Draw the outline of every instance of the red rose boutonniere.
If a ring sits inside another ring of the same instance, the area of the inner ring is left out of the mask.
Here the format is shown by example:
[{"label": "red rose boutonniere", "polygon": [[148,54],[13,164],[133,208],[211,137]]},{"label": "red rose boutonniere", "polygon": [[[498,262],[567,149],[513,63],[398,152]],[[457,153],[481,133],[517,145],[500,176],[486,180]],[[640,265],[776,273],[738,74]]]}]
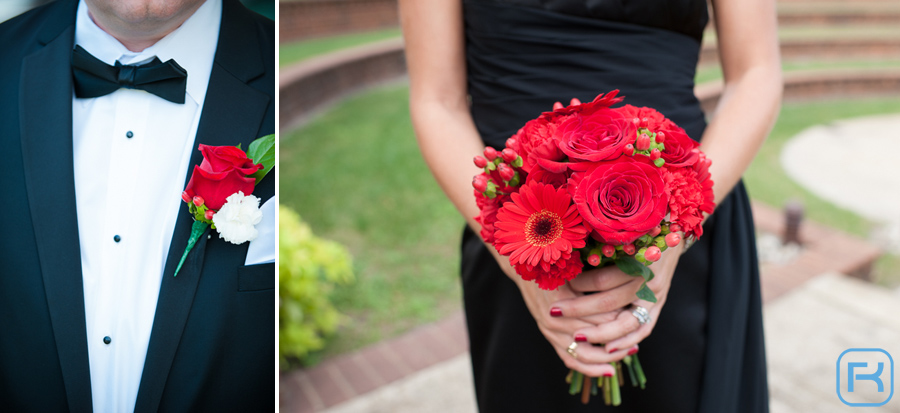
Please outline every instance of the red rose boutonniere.
[{"label": "red rose boutonniere", "polygon": [[198,145],[204,159],[200,165],[195,165],[190,181],[182,194],[183,201],[187,203],[194,220],[189,241],[174,274],[177,275],[189,253],[200,237],[210,226],[218,231],[221,238],[238,245],[256,238],[258,233],[254,226],[259,223],[262,217],[259,207],[260,199],[252,195],[255,185],[260,181],[273,169],[275,161],[275,135],[268,135],[252,141],[246,153],[239,147]]}]

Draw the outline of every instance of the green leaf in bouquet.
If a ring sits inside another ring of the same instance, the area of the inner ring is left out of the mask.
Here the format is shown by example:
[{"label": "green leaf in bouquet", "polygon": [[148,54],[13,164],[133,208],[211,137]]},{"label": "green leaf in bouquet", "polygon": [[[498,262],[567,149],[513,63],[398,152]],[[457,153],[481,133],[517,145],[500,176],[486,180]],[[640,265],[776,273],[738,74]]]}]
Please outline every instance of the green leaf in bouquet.
[{"label": "green leaf in bouquet", "polygon": [[638,298],[649,302],[656,303],[657,299],[653,291],[649,289],[645,281],[641,286],[641,287],[636,294]]},{"label": "green leaf in bouquet", "polygon": [[630,256],[623,256],[615,260],[615,263],[619,269],[629,275],[636,276],[641,276],[645,281],[649,281],[653,279],[654,275],[652,271],[647,266],[642,264]]},{"label": "green leaf in bouquet", "polygon": [[263,179],[275,166],[275,135],[271,134],[259,138],[253,141],[249,146],[246,152],[248,157],[256,164],[262,164],[264,168],[250,176],[255,178],[257,183]]}]

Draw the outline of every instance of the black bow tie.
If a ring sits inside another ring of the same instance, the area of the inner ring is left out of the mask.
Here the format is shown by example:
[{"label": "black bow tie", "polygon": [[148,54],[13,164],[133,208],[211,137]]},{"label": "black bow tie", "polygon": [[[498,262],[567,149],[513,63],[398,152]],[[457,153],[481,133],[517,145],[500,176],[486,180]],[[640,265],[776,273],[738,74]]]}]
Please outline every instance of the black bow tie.
[{"label": "black bow tie", "polygon": [[150,62],[140,65],[124,65],[117,61],[115,66],[108,65],[93,56],[81,47],[76,45],[72,58],[74,86],[76,97],[81,98],[93,98],[103,96],[114,92],[120,88],[140,89],[151,93],[171,102],[183,104],[185,100],[185,94],[187,71],[173,60],[162,63],[159,58],[155,57]]}]

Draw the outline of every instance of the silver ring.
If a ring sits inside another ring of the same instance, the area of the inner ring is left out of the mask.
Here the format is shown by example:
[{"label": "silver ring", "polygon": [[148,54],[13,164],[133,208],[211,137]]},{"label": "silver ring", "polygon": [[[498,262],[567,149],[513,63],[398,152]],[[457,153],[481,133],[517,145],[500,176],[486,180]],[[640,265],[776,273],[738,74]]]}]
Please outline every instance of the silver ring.
[{"label": "silver ring", "polygon": [[577,355],[576,351],[575,351],[578,345],[577,342],[572,342],[568,347],[566,350],[573,358],[577,359]]},{"label": "silver ring", "polygon": [[633,309],[632,314],[639,322],[641,326],[647,323],[651,320],[648,310],[643,307],[639,306],[634,306],[634,311]]}]

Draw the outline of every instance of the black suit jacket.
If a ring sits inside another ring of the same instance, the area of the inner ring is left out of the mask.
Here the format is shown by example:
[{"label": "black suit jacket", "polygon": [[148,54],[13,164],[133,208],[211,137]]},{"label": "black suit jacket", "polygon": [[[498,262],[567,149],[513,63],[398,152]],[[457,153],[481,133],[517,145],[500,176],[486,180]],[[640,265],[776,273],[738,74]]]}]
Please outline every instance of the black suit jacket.
[{"label": "black suit jacket", "polygon": [[[76,217],[73,165],[71,56],[77,0],[58,0],[0,25],[0,229],[0,392],[0,411],[88,412],[92,407],[79,241]],[[177,220],[166,264],[135,411],[273,411],[275,406],[275,264],[243,267],[248,245],[235,246],[216,237],[202,237],[176,278],[172,274],[190,236],[191,218],[186,208]],[[246,146],[257,137],[274,132],[275,102],[274,23],[245,9],[237,0],[223,0],[223,16],[216,54],[195,144]],[[264,202],[275,194],[273,173],[254,190]],[[200,151],[194,151],[191,166],[201,162]]]}]

